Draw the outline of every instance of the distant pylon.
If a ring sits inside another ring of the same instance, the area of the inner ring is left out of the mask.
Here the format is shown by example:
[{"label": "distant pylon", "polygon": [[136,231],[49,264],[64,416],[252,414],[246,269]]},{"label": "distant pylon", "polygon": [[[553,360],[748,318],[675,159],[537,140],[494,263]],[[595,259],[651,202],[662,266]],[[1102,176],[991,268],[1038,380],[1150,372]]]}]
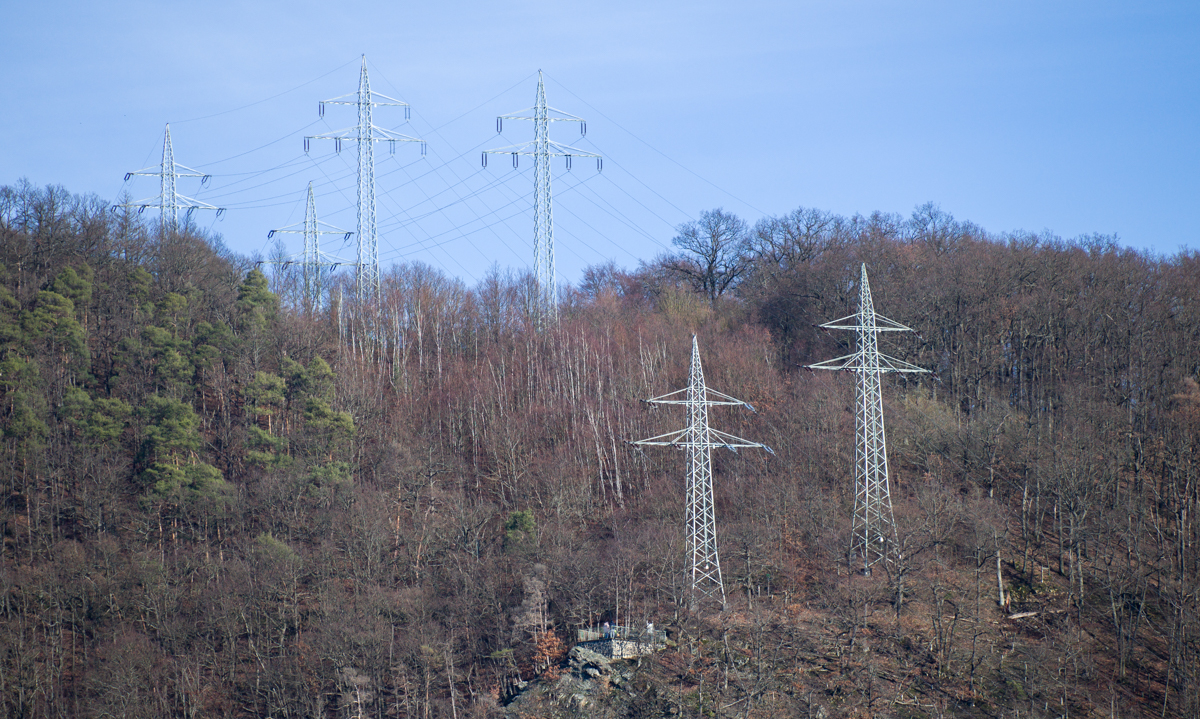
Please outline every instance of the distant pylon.
[{"label": "distant pylon", "polygon": [[178,210],[185,209],[188,218],[195,209],[216,210],[218,218],[226,210],[182,195],[177,192],[177,179],[183,177],[200,177],[202,187],[208,180],[210,176],[175,162],[169,124],[166,124],[162,160],[157,169],[153,166],[125,174],[126,181],[135,176],[160,176],[160,195],[156,198],[149,198],[135,202],[121,203],[112,207],[137,208],[140,213],[148,207],[158,207],[161,211],[160,223],[163,229],[178,229]]},{"label": "distant pylon", "polygon": [[886,372],[924,373],[928,370],[880,353],[878,347],[878,333],[908,331],[912,329],[875,313],[865,263],[861,267],[859,312],[820,326],[825,328],[852,330],[858,332],[858,351],[852,354],[810,365],[814,369],[853,371],[857,373],[856,412],[856,493],[850,556],[861,555],[864,575],[870,575],[872,566],[882,560],[887,560],[897,537],[890,492],[881,384],[881,375]]},{"label": "distant pylon", "polygon": [[[352,262],[321,252],[319,245],[319,236],[325,234],[336,234],[343,235],[344,239],[349,239],[351,233],[319,221],[317,217],[312,182],[308,186],[305,218],[303,222],[270,231],[267,238],[273,237],[276,233],[295,234],[302,234],[304,238],[304,248],[302,254],[289,256],[277,261],[268,261],[263,264],[279,264],[286,268],[292,264],[300,264],[302,267],[304,310],[311,313],[319,311],[323,307],[325,269],[333,270],[342,265],[355,266]],[[299,225],[302,229],[291,229]]]},{"label": "distant pylon", "polygon": [[499,116],[497,120],[497,133],[501,132],[504,119],[531,120],[535,123],[535,138],[532,142],[484,151],[481,162],[487,167],[487,154],[506,154],[512,156],[514,169],[518,166],[521,155],[534,157],[535,192],[534,199],[535,232],[534,243],[534,269],[538,295],[536,310],[540,321],[553,321],[557,315],[556,278],[550,160],[554,157],[564,157],[569,171],[574,157],[596,158],[598,169],[602,168],[602,159],[599,154],[551,141],[549,137],[549,124],[556,121],[581,122],[581,135],[586,134],[586,122],[581,118],[547,106],[542,73],[540,69],[535,106],[518,112],[533,114],[530,116],[516,113]]},{"label": "distant pylon", "polygon": [[687,493],[687,515],[688,551],[691,574],[690,607],[694,612],[704,598],[717,599],[724,608],[725,595],[718,553],[712,480],[711,449],[716,448],[761,448],[772,454],[772,450],[763,444],[743,439],[711,428],[708,423],[708,406],[741,406],[756,411],[750,404],[706,387],[696,336],[693,335],[688,387],[646,401],[652,404],[686,405],[688,412],[689,425],[683,429],[630,443],[643,446],[671,446],[685,449],[688,460]]},{"label": "distant pylon", "polygon": [[381,277],[378,252],[378,228],[376,214],[376,193],[374,163],[374,142],[388,141],[394,154],[396,142],[421,142],[424,155],[424,140],[380,128],[373,124],[373,108],[388,106],[405,107],[405,120],[409,118],[409,104],[370,90],[366,59],[362,55],[359,91],[319,103],[319,115],[323,117],[325,104],[357,106],[358,125],[323,135],[306,136],[303,143],[307,153],[311,139],[333,139],[338,153],[343,140],[356,142],[358,147],[357,237],[358,247],[356,293],[358,301],[377,300],[381,291]]}]

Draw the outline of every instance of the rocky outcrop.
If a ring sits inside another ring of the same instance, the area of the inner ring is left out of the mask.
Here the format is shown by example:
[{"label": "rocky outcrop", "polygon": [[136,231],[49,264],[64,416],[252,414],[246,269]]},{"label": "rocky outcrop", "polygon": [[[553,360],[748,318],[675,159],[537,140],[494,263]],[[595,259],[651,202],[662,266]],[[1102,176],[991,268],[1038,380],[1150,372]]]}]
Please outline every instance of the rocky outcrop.
[{"label": "rocky outcrop", "polygon": [[576,646],[569,652],[566,670],[557,680],[550,682],[533,682],[505,708],[505,719],[516,719],[524,714],[562,718],[584,716],[600,719],[619,716],[618,707],[627,703],[634,695],[631,684],[634,668],[624,661],[611,659],[582,646]]}]

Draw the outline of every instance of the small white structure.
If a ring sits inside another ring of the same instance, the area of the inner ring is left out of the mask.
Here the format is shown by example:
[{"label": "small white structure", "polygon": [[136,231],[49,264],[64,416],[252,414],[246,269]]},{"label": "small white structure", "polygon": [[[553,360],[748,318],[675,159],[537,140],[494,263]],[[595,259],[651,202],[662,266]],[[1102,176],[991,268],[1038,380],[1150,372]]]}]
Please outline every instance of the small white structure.
[{"label": "small white structure", "polygon": [[578,644],[609,658],[618,659],[626,659],[644,656],[666,648],[666,632],[661,630],[643,629],[615,625],[610,627],[607,638],[601,626],[577,630],[577,638]]}]

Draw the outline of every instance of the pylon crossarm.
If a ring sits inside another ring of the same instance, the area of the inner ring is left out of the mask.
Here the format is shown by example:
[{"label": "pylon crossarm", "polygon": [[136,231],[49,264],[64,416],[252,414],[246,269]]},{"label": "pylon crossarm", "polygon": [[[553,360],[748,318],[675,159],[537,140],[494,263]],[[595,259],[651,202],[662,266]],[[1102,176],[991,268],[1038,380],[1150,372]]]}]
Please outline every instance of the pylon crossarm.
[{"label": "pylon crossarm", "polygon": [[380,141],[409,142],[425,142],[421,139],[401,134],[372,125],[371,127],[372,133],[370,137],[361,137],[357,134],[349,134],[358,131],[358,127],[351,127],[325,134],[306,136],[306,139],[325,139],[355,141],[365,140]]},{"label": "pylon crossarm", "polygon": [[278,260],[261,260],[256,264],[280,264],[287,263],[308,264],[325,267],[353,266],[357,263],[351,260],[347,260],[331,256],[321,253],[317,260],[313,261],[306,261],[304,253],[297,253]]},{"label": "pylon crossarm", "polygon": [[[162,176],[161,165],[156,165],[139,170],[127,173],[127,176]],[[209,175],[176,163],[174,167],[186,169],[190,172],[174,172],[175,177],[197,177],[206,178],[211,176]]]},{"label": "pylon crossarm", "polygon": [[[175,206],[181,209],[197,209],[220,210],[224,209],[177,194],[177,203]],[[134,202],[118,204],[117,207],[137,207],[142,208],[159,207],[163,207],[164,204],[161,197],[156,197]]]},{"label": "pylon crossarm", "polygon": [[482,151],[486,154],[515,154],[532,156],[537,153],[529,148],[534,147],[536,143],[531,141],[527,143],[486,150]]},{"label": "pylon crossarm", "polygon": [[[549,113],[551,112],[558,113],[559,116],[554,117],[547,115],[546,120],[551,122],[556,121],[585,122],[583,118],[569,114],[548,106],[544,109]],[[535,116],[522,115],[519,113],[537,113],[537,107],[535,106],[510,114],[498,116],[498,119],[521,120],[525,120],[530,121],[539,119]]]},{"label": "pylon crossarm", "polygon": [[853,364],[855,360],[861,359],[861,352],[855,352],[855,353],[812,364],[806,365],[807,369],[817,369],[838,371],[843,370],[856,370],[861,367]]},{"label": "pylon crossarm", "polygon": [[[394,106],[407,107],[410,105],[404,102],[377,92],[371,90],[369,102],[373,105],[380,106]],[[328,100],[321,101],[321,104],[350,105],[357,105],[361,102],[358,98],[359,92],[353,92]],[[383,102],[376,100],[377,97],[386,100]]]},{"label": "pylon crossarm", "polygon": [[[756,409],[748,403],[713,389],[705,387],[706,396],[706,404],[718,406],[742,406],[748,409],[752,412],[757,413]],[[715,397],[718,399],[711,399]]]},{"label": "pylon crossarm", "polygon": [[[178,200],[182,203],[178,206],[182,208],[197,209],[205,209],[218,210],[222,209],[207,203],[202,202],[182,195],[177,195]],[[189,204],[182,204],[184,203],[191,203]]]},{"label": "pylon crossarm", "polygon": [[685,446],[686,442],[680,442],[686,438],[689,429],[685,429],[674,431],[642,440],[631,441],[629,444],[640,446]]},{"label": "pylon crossarm", "polygon": [[[319,220],[317,234],[345,235],[347,239],[354,232],[344,230],[320,221]],[[298,227],[302,227],[306,224],[304,220],[287,226],[269,231],[268,237],[276,233],[281,233],[304,234],[306,230],[302,229],[296,230],[291,228]],[[323,227],[329,229],[320,229]]]},{"label": "pylon crossarm", "polygon": [[[861,325],[860,317],[858,313],[850,316],[819,325],[821,328],[860,331],[895,332],[905,331],[910,332],[915,331],[906,326],[879,315],[874,316],[876,325],[870,326]],[[853,324],[843,324],[851,320]]]},{"label": "pylon crossarm", "polygon": [[546,152],[540,152],[536,149],[537,141],[532,141],[523,144],[485,150],[483,154],[489,154],[533,156],[542,155],[552,157],[601,158],[599,154],[550,141],[546,143],[551,149]]},{"label": "pylon crossarm", "polygon": [[163,202],[161,197],[154,197],[132,202],[118,204],[114,207],[142,208],[153,207],[163,207]]},{"label": "pylon crossarm", "polygon": [[[712,389],[705,386],[704,390],[706,395],[704,404],[711,406],[743,406],[756,413],[754,407],[748,403]],[[675,405],[686,405],[690,403],[687,397],[688,387],[661,396],[643,401],[652,404]],[[719,399],[712,399],[708,396],[715,396]]]},{"label": "pylon crossarm", "polygon": [[710,428],[709,429],[709,435],[708,446],[715,448],[726,448],[730,449],[745,448],[759,448],[764,449],[773,455],[774,453],[767,445],[760,443],[748,440]]},{"label": "pylon crossarm", "polygon": [[902,360],[879,353],[880,366],[880,370],[886,372],[913,373],[928,373],[928,370]]},{"label": "pylon crossarm", "polygon": [[562,157],[566,156],[586,158],[597,158],[602,156],[600,154],[552,141],[548,141],[548,145],[551,150],[548,155],[556,157]]},{"label": "pylon crossarm", "polygon": [[687,401],[677,401],[671,398],[678,396],[685,396],[689,389],[685,388],[668,393],[651,399],[643,400],[644,402],[654,404],[683,404]]}]

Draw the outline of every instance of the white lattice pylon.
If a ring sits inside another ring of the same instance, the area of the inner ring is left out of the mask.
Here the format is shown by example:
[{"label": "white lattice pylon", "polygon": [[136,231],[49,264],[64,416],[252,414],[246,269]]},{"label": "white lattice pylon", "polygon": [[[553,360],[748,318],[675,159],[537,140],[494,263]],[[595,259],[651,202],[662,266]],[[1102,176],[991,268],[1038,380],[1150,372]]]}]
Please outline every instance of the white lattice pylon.
[{"label": "white lattice pylon", "polygon": [[567,121],[581,123],[581,135],[586,132],[586,123],[582,118],[562,112],[547,105],[542,74],[540,69],[535,106],[522,111],[497,117],[497,130],[501,131],[505,119],[534,121],[535,127],[535,138],[532,142],[484,151],[482,157],[485,168],[488,154],[512,155],[514,168],[518,166],[520,156],[532,156],[534,160],[534,214],[535,226],[534,249],[534,273],[537,284],[537,309],[539,320],[554,321],[557,311],[555,254],[553,234],[553,211],[551,185],[551,158],[566,157],[566,167],[570,170],[572,158],[596,158],[600,168],[601,155],[549,140],[549,126],[551,122]]},{"label": "white lattice pylon", "polygon": [[[300,264],[302,268],[303,292],[305,310],[310,313],[319,312],[324,304],[324,281],[329,272],[341,266],[356,266],[353,262],[330,255],[321,251],[319,241],[321,234],[337,234],[348,240],[351,233],[318,220],[316,210],[312,182],[308,186],[305,218],[304,222],[269,231],[268,238],[273,237],[276,233],[295,234],[302,234],[304,239],[304,248],[302,254],[289,256],[276,261],[264,261],[263,264],[277,264],[287,267],[293,264]],[[299,225],[302,229],[294,229]]]},{"label": "white lattice pylon", "polygon": [[630,443],[642,446],[671,446],[685,450],[688,462],[687,489],[687,520],[688,548],[691,576],[690,606],[694,612],[703,599],[715,599],[725,606],[725,595],[718,552],[712,480],[711,450],[715,448],[760,448],[774,454],[766,445],[737,437],[711,428],[708,422],[708,406],[743,406],[753,412],[754,408],[747,403],[706,386],[696,337],[693,335],[688,387],[646,401],[652,404],[685,405],[688,412],[688,426],[683,429]]},{"label": "white lattice pylon", "polygon": [[890,493],[881,383],[882,373],[926,373],[924,369],[880,353],[878,347],[878,333],[885,332],[913,331],[907,327],[875,313],[865,263],[861,267],[859,310],[856,314],[821,325],[825,328],[857,331],[859,348],[853,354],[810,365],[814,369],[853,371],[857,374],[856,401],[856,491],[850,557],[860,556],[863,563],[863,574],[869,575],[874,564],[887,559],[896,539],[896,531]]},{"label": "white lattice pylon", "polygon": [[367,301],[378,301],[381,290],[381,273],[379,264],[376,189],[374,165],[374,143],[388,141],[394,153],[395,142],[420,142],[424,148],[424,140],[381,128],[373,124],[373,108],[378,107],[405,107],[406,117],[410,109],[408,103],[371,91],[365,55],[362,59],[359,91],[320,102],[320,113],[323,117],[325,104],[352,105],[357,108],[358,125],[331,133],[304,137],[306,153],[311,139],[332,139],[338,152],[343,141],[355,142],[357,146],[357,239],[358,245],[356,295],[360,304]]},{"label": "white lattice pylon", "polygon": [[177,190],[177,178],[190,177],[201,178],[201,185],[205,184],[210,176],[175,162],[169,124],[165,128],[162,160],[157,169],[153,166],[125,174],[126,181],[135,176],[160,176],[160,193],[159,197],[114,205],[113,210],[119,207],[136,208],[140,212],[149,207],[159,207],[161,212],[160,224],[163,230],[178,230],[178,213],[180,209],[186,210],[188,218],[195,209],[215,210],[220,217],[224,209],[179,194]]}]

